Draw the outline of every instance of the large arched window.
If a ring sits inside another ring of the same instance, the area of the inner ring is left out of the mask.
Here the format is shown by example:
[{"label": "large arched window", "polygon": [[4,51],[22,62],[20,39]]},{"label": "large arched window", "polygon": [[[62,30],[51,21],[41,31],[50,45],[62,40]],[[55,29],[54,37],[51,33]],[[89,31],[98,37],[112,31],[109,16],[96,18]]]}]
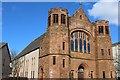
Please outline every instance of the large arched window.
[{"label": "large arched window", "polygon": [[86,53],[90,53],[91,49],[90,51],[90,39],[89,35],[82,31],[75,31],[71,33],[70,42],[70,47],[72,52],[81,52],[82,54],[82,52]]}]

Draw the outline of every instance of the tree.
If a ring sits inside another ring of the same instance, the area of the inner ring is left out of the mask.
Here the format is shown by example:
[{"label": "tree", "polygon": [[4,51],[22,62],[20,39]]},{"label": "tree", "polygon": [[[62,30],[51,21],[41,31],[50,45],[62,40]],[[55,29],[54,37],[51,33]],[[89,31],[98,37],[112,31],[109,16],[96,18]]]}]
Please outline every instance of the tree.
[{"label": "tree", "polygon": [[14,77],[18,77],[19,75],[19,66],[20,68],[18,59],[15,59],[15,58],[17,55],[17,50],[11,50],[10,55],[11,53],[11,59],[12,63],[11,61],[12,65],[12,76]]},{"label": "tree", "polygon": [[20,64],[20,63],[19,59],[15,59],[17,60],[13,60],[12,64],[13,62],[13,77],[19,77]]},{"label": "tree", "polygon": [[11,50],[10,55],[11,53],[11,60],[13,60],[17,55],[17,50]]}]

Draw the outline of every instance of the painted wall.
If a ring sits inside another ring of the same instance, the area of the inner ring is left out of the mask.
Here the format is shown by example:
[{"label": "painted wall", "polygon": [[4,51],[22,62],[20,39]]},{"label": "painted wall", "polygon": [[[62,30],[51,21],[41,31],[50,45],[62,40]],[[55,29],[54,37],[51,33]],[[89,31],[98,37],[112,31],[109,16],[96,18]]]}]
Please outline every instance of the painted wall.
[{"label": "painted wall", "polygon": [[118,65],[118,63],[120,60],[120,44],[117,45],[112,47],[113,53],[114,63],[116,71],[116,77],[120,77],[120,71],[118,71],[118,68],[120,70],[120,62]]},{"label": "painted wall", "polygon": [[[18,62],[17,66],[18,64],[19,68],[18,66],[18,71],[16,72],[18,72],[18,76],[21,77],[34,78],[32,77],[37,78],[38,78],[38,68],[39,54],[39,49],[37,49],[25,55],[14,61],[15,62],[16,60],[16,64]],[[15,77],[17,77],[17,73],[16,76],[14,73],[13,75],[15,75]],[[12,68],[14,69],[14,67]],[[12,71],[14,72],[14,70]],[[35,80],[36,80],[36,79],[35,78]]]}]

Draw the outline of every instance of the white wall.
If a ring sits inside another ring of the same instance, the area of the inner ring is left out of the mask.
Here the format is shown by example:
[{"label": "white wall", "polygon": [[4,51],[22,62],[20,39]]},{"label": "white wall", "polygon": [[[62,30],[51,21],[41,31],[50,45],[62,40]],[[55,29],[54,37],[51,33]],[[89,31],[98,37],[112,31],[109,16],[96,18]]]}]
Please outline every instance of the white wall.
[{"label": "white wall", "polygon": [[[39,78],[38,77],[38,68],[39,54],[39,49],[37,49],[19,58],[20,64],[19,76],[21,77],[25,77],[31,78],[31,71],[35,71],[34,74],[34,78]],[[28,74],[26,77],[26,71],[27,73],[28,71],[27,75]],[[33,62],[33,66],[32,64]],[[32,59],[33,59],[33,60],[32,61]],[[37,79],[35,79],[35,80],[36,80]]]},{"label": "white wall", "polygon": [[[35,75],[34,78],[38,78],[38,68],[39,54],[39,49],[38,49],[34,51],[33,51],[25,56],[25,59],[28,60],[29,60],[28,69],[28,78],[31,78],[31,71],[35,71]],[[32,63],[32,58],[34,59],[33,62],[33,66]]]},{"label": "white wall", "polygon": [[117,78],[119,76],[120,78],[120,71],[117,71],[117,69],[120,69],[120,63],[118,65],[118,62],[120,62],[120,44],[119,45],[113,46],[112,49],[113,53],[114,63],[117,75],[116,73]]}]

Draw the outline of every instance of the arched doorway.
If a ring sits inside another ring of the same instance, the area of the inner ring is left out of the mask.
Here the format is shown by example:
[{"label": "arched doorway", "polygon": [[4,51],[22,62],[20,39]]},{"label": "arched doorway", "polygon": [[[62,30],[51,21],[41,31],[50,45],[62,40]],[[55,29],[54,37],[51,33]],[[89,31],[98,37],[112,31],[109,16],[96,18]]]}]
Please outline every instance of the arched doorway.
[{"label": "arched doorway", "polygon": [[43,80],[43,68],[40,68],[39,75],[39,80]]},{"label": "arched doorway", "polygon": [[80,80],[84,78],[84,71],[85,71],[83,66],[79,66],[78,71],[78,80]]}]

